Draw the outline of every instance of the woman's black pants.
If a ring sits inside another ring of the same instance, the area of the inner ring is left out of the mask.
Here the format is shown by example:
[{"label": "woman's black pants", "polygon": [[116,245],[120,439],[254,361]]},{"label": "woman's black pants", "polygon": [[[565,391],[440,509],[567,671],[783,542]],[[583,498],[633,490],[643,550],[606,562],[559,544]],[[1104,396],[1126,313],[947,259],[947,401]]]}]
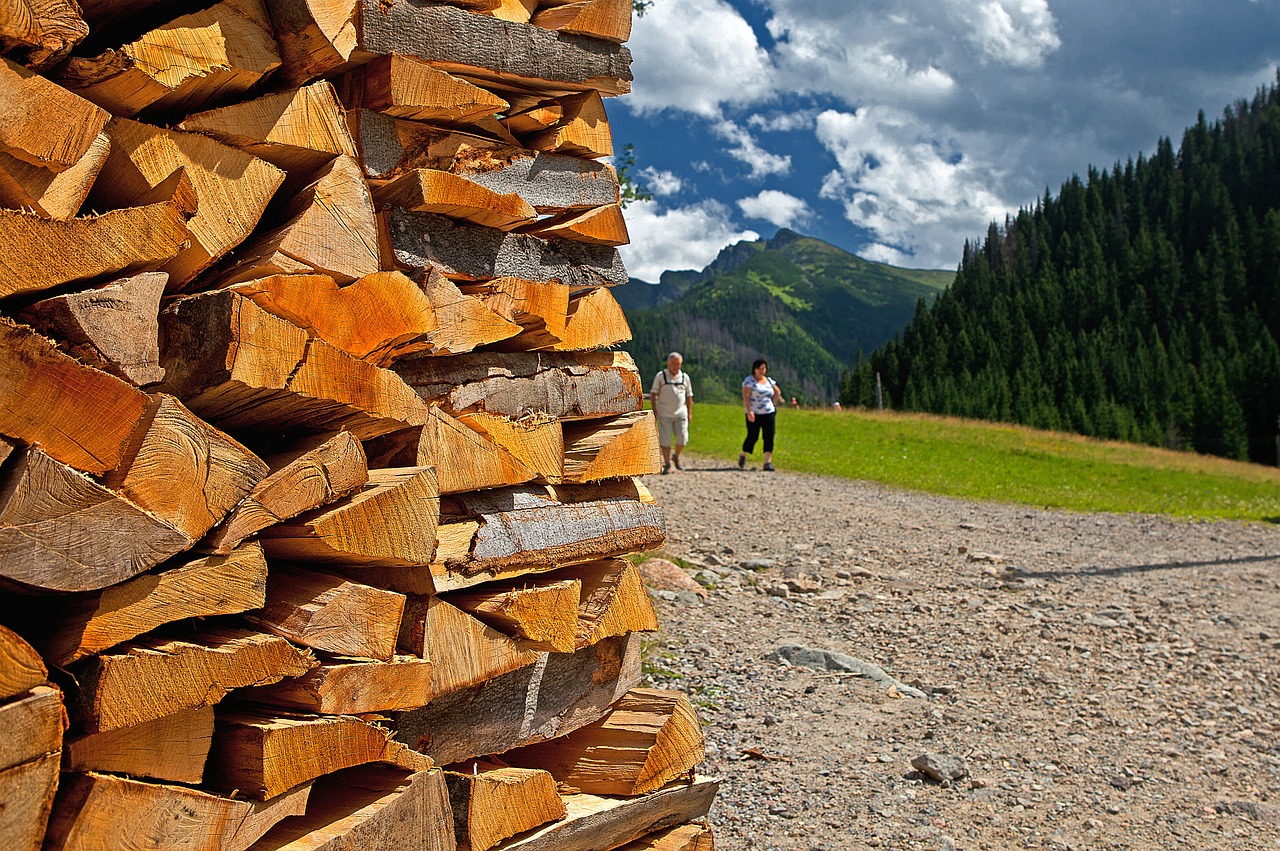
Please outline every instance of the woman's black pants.
[{"label": "woman's black pants", "polygon": [[747,435],[742,446],[742,452],[749,454],[753,451],[758,437],[763,433],[763,451],[770,454],[773,450],[776,412],[767,414],[755,414],[754,422],[746,420]]}]

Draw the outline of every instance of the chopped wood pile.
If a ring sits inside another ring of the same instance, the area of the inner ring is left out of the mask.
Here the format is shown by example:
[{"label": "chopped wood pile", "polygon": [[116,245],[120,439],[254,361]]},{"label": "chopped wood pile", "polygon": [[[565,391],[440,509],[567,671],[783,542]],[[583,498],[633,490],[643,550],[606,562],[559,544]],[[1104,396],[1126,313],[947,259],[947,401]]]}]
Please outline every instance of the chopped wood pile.
[{"label": "chopped wood pile", "polygon": [[639,478],[657,471],[657,438],[634,362],[616,349],[631,333],[610,288],[627,280],[616,246],[627,242],[603,98],[629,91],[631,0],[79,0],[4,0],[0,5],[0,710],[0,848],[263,851],[712,849],[706,816],[719,782],[695,773],[705,754],[700,722],[684,695],[641,688],[640,634],[658,628],[653,606],[628,555],[664,541],[663,516]]}]

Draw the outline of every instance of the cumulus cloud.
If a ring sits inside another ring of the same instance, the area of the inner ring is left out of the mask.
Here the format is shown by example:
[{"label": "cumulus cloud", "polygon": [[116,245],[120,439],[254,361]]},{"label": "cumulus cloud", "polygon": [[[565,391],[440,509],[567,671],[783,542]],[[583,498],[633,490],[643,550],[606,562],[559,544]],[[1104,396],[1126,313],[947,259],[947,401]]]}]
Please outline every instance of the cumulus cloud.
[{"label": "cumulus cloud", "polygon": [[1056,22],[1048,7],[1047,0],[990,0],[978,8],[973,39],[991,59],[1005,63],[1016,68],[1029,69],[1041,67],[1046,56],[1059,48],[1062,44],[1056,30]]},{"label": "cumulus cloud", "polygon": [[646,167],[639,170],[638,174],[647,190],[657,197],[665,197],[677,194],[684,188],[684,182],[682,178],[672,171],[660,170],[653,167]]},{"label": "cumulus cloud", "polygon": [[[698,116],[698,130],[711,138],[691,169],[725,178],[717,196],[730,205],[743,190],[732,185],[740,162],[748,178],[797,177],[782,190],[816,208],[818,194],[841,205],[847,218],[868,237],[866,256],[914,265],[954,266],[965,238],[981,238],[989,224],[1091,164],[1104,165],[1152,148],[1158,135],[1178,136],[1200,108],[1211,114],[1273,79],[1280,54],[1274,36],[1278,0],[1223,3],[1219,0],[1126,0],[742,0],[662,0],[635,23],[635,95],[624,100],[630,110],[662,121],[677,113]],[[762,212],[759,194],[728,210],[746,215]],[[816,164],[823,150],[836,159],[834,168]],[[758,39],[747,17],[768,31]]]},{"label": "cumulus cloud", "polygon": [[818,111],[814,109],[800,109],[770,114],[752,114],[747,120],[748,126],[768,132],[792,132],[813,129]]},{"label": "cumulus cloud", "polygon": [[746,217],[768,221],[780,228],[791,228],[807,221],[812,217],[812,211],[807,203],[803,199],[779,190],[764,190],[756,195],[737,200],[737,206]]},{"label": "cumulus cloud", "polygon": [[704,201],[697,204],[666,209],[656,202],[636,202],[627,207],[627,222],[632,244],[619,248],[631,276],[655,283],[664,270],[702,269],[713,260],[724,246],[743,240],[759,239],[758,232],[738,228],[732,221],[731,211],[723,204],[715,201]]},{"label": "cumulus cloud", "polygon": [[847,219],[874,234],[874,241],[859,252],[869,259],[906,266],[939,267],[953,265],[959,257],[965,235],[980,235],[989,221],[1001,218],[1010,205],[991,190],[992,176],[989,168],[969,162],[958,150],[930,139],[928,130],[906,112],[876,105],[851,113],[829,110],[818,116],[817,133],[819,141],[833,154],[839,166],[824,179],[821,196],[842,203]]},{"label": "cumulus cloud", "polygon": [[750,179],[757,179],[772,175],[786,175],[791,169],[791,156],[774,154],[762,148],[749,131],[732,121],[722,120],[713,125],[713,131],[732,145],[725,151],[728,155],[747,165]]},{"label": "cumulus cloud", "polygon": [[725,0],[665,0],[652,6],[645,16],[636,20],[630,41],[635,79],[627,104],[639,113],[673,108],[716,119],[720,114],[722,104],[743,104],[767,98],[773,91],[773,71],[771,60],[745,19]]}]

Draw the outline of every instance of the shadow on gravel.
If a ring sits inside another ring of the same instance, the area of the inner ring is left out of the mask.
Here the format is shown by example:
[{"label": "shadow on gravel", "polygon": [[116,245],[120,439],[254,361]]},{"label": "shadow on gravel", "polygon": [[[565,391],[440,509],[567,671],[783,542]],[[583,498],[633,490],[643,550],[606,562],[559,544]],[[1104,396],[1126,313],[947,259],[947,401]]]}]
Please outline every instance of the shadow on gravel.
[{"label": "shadow on gravel", "polygon": [[1019,571],[1018,576],[1027,578],[1050,579],[1068,577],[1091,576],[1104,577],[1138,573],[1205,567],[1216,567],[1265,562],[1280,561],[1280,554],[1275,554],[1213,560],[1168,562],[1156,564],[1147,564],[1098,569],[1086,567],[1074,570],[1061,570],[1026,572]]}]

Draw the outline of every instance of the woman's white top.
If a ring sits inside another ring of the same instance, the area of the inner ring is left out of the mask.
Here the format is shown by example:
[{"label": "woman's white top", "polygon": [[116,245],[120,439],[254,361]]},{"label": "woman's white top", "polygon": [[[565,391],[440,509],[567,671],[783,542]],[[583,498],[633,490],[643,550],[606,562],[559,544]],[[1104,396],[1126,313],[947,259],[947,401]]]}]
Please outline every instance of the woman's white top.
[{"label": "woman's white top", "polygon": [[754,414],[770,414],[776,411],[773,400],[777,383],[767,375],[763,382],[757,382],[754,375],[747,375],[741,386],[750,390],[748,409]]}]

